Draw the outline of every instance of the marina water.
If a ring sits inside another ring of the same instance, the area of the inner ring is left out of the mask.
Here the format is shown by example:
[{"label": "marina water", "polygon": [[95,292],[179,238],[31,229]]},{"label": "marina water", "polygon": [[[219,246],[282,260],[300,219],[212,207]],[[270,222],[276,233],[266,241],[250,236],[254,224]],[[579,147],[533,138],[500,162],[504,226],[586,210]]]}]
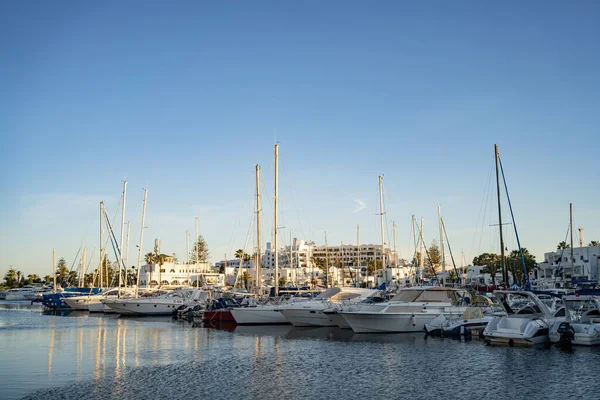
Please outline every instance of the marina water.
[{"label": "marina water", "polygon": [[478,340],[468,341],[428,338],[423,334],[356,334],[336,328],[294,328],[290,326],[225,326],[220,329],[198,326],[169,318],[126,318],[108,315],[91,315],[86,312],[72,312],[65,314],[46,314],[36,305],[2,302],[0,308],[0,399],[74,398],[101,399],[208,398],[212,399],[249,398],[323,399],[338,398],[454,398],[471,399],[494,398],[543,398],[548,399],[595,398],[600,391],[600,349],[577,348],[572,352],[563,352],[556,348],[525,348],[491,347]]}]

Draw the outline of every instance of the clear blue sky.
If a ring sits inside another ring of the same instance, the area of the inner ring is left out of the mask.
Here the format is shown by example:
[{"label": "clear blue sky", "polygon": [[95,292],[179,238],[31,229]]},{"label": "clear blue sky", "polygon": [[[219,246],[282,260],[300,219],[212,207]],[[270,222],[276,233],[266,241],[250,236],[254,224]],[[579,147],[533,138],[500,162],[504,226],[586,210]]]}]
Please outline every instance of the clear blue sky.
[{"label": "clear blue sky", "polygon": [[[26,273],[49,274],[52,247],[71,264],[82,237],[86,237],[89,255],[98,241],[98,202],[103,199],[114,214],[124,178],[129,182],[126,219],[132,222],[131,247],[139,241],[142,188],[149,189],[144,248],[150,252],[154,236],[163,239],[163,251],[185,258],[185,229],[193,232],[196,215],[215,262],[243,247],[253,210],[254,164],[262,164],[267,188],[272,195],[273,141],[281,142],[281,222],[286,239],[291,228],[296,236],[323,244],[326,229],[330,244],[355,242],[356,223],[361,225],[361,242],[379,242],[377,175],[384,174],[388,234],[393,220],[398,223],[398,247],[407,258],[411,214],[425,218],[427,242],[437,238],[437,204],[441,204],[454,253],[464,250],[467,260],[482,251],[497,251],[493,197],[483,201],[493,161],[493,143],[499,143],[522,241],[539,259],[566,235],[569,201],[574,203],[576,228],[584,227],[586,240],[600,239],[599,176],[600,139],[600,3],[544,1],[336,2],[160,2],[150,1],[61,2],[1,0],[0,5],[0,131],[2,135],[0,217],[0,274],[12,265]],[[265,204],[265,241],[269,240],[271,206]],[[508,247],[516,246],[513,235],[508,235]],[[482,204],[487,211],[485,218],[479,217]]]}]

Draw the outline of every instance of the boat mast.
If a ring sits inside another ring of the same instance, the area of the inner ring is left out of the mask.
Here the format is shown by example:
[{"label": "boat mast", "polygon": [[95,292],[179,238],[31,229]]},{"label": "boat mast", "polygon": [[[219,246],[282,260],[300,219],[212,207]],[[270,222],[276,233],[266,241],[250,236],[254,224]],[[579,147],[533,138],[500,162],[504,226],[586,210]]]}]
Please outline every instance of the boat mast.
[{"label": "boat mast", "polygon": [[187,278],[187,282],[188,288],[190,285],[190,280],[189,282],[190,276],[189,269],[190,265],[189,260],[189,232],[190,231],[186,230],[186,264]]},{"label": "boat mast", "polygon": [[327,234],[325,230],[325,249],[326,255],[325,259],[326,267],[326,288],[329,288],[329,274],[328,255],[328,251]]},{"label": "boat mast", "polygon": [[498,204],[499,226],[499,230],[501,253],[501,263],[504,283],[508,289],[509,285],[507,265],[506,264],[503,235],[502,224],[501,201],[500,189],[499,170],[499,155],[498,148],[497,144],[494,145],[495,153],[496,179],[497,181],[497,200]]},{"label": "boat mast", "polygon": [[197,215],[195,218],[195,234],[196,242],[195,240],[196,256],[195,268],[196,278],[196,287],[199,287],[199,281],[198,283],[199,273],[199,265],[198,267],[199,259],[199,239],[198,241],[199,235],[198,229],[199,223],[199,218]]},{"label": "boat mast", "polygon": [[80,272],[78,282],[79,280],[78,285],[79,287],[83,287],[83,279],[85,264],[86,260],[85,245],[85,240],[86,239],[82,238],[82,243],[81,247],[82,251],[80,259]]},{"label": "boat mast", "polygon": [[[344,251],[343,242],[341,242],[340,251],[340,261],[341,259],[340,265],[342,269],[343,272],[344,270],[344,266],[345,262],[344,257]],[[342,286],[345,286],[345,280],[343,277]],[[345,274],[345,272],[342,273]]]},{"label": "boat mast", "polygon": [[[357,226],[357,275],[361,269],[361,265],[360,242],[360,227],[358,223]],[[358,284],[358,275],[356,281]],[[368,275],[368,271],[367,269],[367,273]]]},{"label": "boat mast", "polygon": [[[411,225],[413,237],[413,242],[415,246],[414,253],[416,255],[418,246],[415,227],[416,223],[414,214],[412,214],[411,219]],[[411,259],[411,263],[415,270],[415,284],[418,284],[418,272],[419,268],[418,261],[417,259],[416,261],[414,256],[412,261]]]},{"label": "boat mast", "polygon": [[119,294],[120,296],[120,291],[122,284],[122,273],[121,273],[123,266],[123,242],[124,238],[125,220],[125,214],[126,192],[127,182],[125,179],[123,187],[123,199],[122,210],[121,227],[121,231],[120,240],[117,247],[119,251]]},{"label": "boat mast", "polygon": [[570,203],[570,246],[571,266],[571,270],[572,276],[576,276],[574,274],[574,258],[573,251],[574,253],[573,246],[573,212],[572,203]]},{"label": "boat mast", "polygon": [[[380,216],[381,232],[382,254],[382,268],[385,268],[385,247],[384,226],[384,222],[383,199],[383,178],[380,174],[379,179],[379,186],[380,208]],[[374,271],[374,275],[375,277],[375,273]]]},{"label": "boat mast", "polygon": [[279,266],[278,259],[278,171],[278,158],[279,144],[275,144],[274,147],[275,169],[274,176],[274,234],[275,272],[275,296],[278,296],[279,290],[279,281],[278,270]]},{"label": "boat mast", "polygon": [[258,164],[255,166],[256,178],[256,203],[257,209],[256,213],[257,233],[257,249],[256,272],[256,277],[255,282],[256,290],[256,294],[259,294],[261,286],[261,267],[260,263],[261,259],[261,222],[260,218],[261,208],[260,185],[260,167]]},{"label": "boat mast", "polygon": [[100,228],[99,232],[100,246],[100,254],[99,273],[99,278],[100,288],[103,288],[103,270],[102,266],[103,246],[103,238],[102,217],[102,202],[100,202]]},{"label": "boat mast", "polygon": [[397,268],[398,266],[398,262],[397,243],[396,224],[395,222],[392,222],[393,227],[393,231],[394,249],[394,264]]},{"label": "boat mast", "polygon": [[128,275],[127,270],[129,263],[129,249],[130,229],[130,221],[128,221],[127,224],[127,237],[126,241],[125,262],[125,272],[124,270],[125,276],[125,280],[124,284],[125,288],[127,288],[128,280]]},{"label": "boat mast", "polygon": [[422,216],[421,220],[420,231],[420,249],[419,266],[420,264],[419,273],[419,281],[422,282],[422,276],[425,265],[424,263],[425,261],[425,256],[424,229],[424,219]]},{"label": "boat mast", "polygon": [[445,284],[447,280],[445,274],[446,270],[445,259],[444,238],[443,233],[442,220],[441,211],[441,207],[438,203],[438,222],[439,226],[440,244],[440,248],[442,268],[442,281],[443,279],[442,285],[446,285]]},{"label": "boat mast", "polygon": [[56,293],[56,262],[55,255],[55,251],[54,247],[52,251],[53,269],[53,292]]},{"label": "boat mast", "polygon": [[289,261],[289,265],[290,269],[293,268],[293,261],[292,238],[292,231],[290,228],[290,244]]},{"label": "boat mast", "polygon": [[[141,260],[143,252],[142,248],[143,246],[143,237],[145,220],[146,204],[147,194],[147,190],[144,190],[143,205],[140,238],[140,243],[138,249],[138,261],[136,289],[136,299],[138,295],[139,285],[139,281],[141,266]],[[148,279],[147,286],[150,284]]]}]

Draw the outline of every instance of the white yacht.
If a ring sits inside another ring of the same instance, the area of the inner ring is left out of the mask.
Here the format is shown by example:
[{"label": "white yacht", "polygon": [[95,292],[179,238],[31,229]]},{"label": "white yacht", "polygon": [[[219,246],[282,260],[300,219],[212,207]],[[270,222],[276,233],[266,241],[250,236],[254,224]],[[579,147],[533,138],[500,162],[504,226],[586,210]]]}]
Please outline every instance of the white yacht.
[{"label": "white yacht", "polygon": [[348,287],[334,287],[328,289],[312,300],[301,302],[282,305],[279,310],[283,315],[294,327],[300,327],[337,326],[337,323],[333,321],[330,315],[324,313],[324,310],[341,309],[344,304],[358,303],[370,297],[379,297],[380,291],[371,289]]},{"label": "white yacht", "polygon": [[484,307],[468,307],[461,316],[450,317],[446,315],[441,314],[425,325],[426,334],[452,337],[463,336],[470,336],[474,334],[480,335],[487,325],[495,317],[492,315],[484,315]]},{"label": "white yacht", "polygon": [[368,333],[419,332],[423,331],[426,324],[442,313],[448,315],[462,315],[467,307],[459,304],[463,301],[460,291],[451,288],[431,287],[415,287],[403,289],[388,302],[376,304],[357,304],[346,308],[339,313],[355,333]]},{"label": "white yacht", "polygon": [[494,294],[506,312],[506,316],[496,317],[488,323],[484,331],[485,341],[490,344],[529,345],[545,343],[549,342],[549,329],[556,322],[565,320],[565,311],[563,307],[552,311],[535,293],[524,291],[495,291]]},{"label": "white yacht", "polygon": [[292,297],[284,303],[281,303],[281,299],[276,298],[272,298],[266,304],[251,305],[247,307],[235,308],[231,310],[232,315],[238,325],[277,325],[288,324],[290,323],[279,310],[284,304],[290,304],[309,301],[310,299],[302,297]]},{"label": "white yacht", "polygon": [[208,292],[198,288],[185,288],[166,293],[155,297],[142,297],[123,299],[102,299],[101,302],[109,307],[117,313],[125,315],[171,315],[179,306],[193,307],[197,305],[206,306],[208,296]]},{"label": "white yacht", "polygon": [[[104,304],[100,300],[109,298],[116,299],[120,297],[123,298],[130,298],[135,292],[135,288],[121,288],[120,290],[117,288],[108,288],[97,294],[90,294],[66,298],[63,300],[74,310],[88,311],[94,312],[103,312],[104,308]],[[95,305],[94,310],[92,311],[92,305]]]},{"label": "white yacht", "polygon": [[[556,321],[551,328],[549,334],[550,340],[554,343],[558,343],[562,340],[566,339],[571,343],[575,345],[582,345],[587,346],[600,345],[600,300],[596,297],[588,295],[577,296],[575,295],[563,296],[563,300],[566,311],[566,321]],[[565,336],[565,333],[571,335]]]},{"label": "white yacht", "polygon": [[5,300],[34,300],[37,294],[46,291],[45,287],[27,285],[20,288],[15,288],[7,290],[5,294]]}]

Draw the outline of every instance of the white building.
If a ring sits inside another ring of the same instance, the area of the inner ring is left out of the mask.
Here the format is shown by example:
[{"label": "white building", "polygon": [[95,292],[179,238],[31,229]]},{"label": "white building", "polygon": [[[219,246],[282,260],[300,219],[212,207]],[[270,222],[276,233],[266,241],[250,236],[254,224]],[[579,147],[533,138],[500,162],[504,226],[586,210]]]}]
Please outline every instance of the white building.
[{"label": "white building", "polygon": [[174,263],[174,257],[168,257],[166,262],[161,267],[157,264],[147,264],[141,267],[140,274],[140,286],[147,286],[152,287],[160,285],[179,286],[189,285],[194,286],[212,285],[221,286],[225,285],[225,275],[214,272],[211,266],[207,263],[189,264],[190,265]]},{"label": "white building", "polygon": [[544,261],[538,264],[538,268],[535,272],[532,280],[536,287],[543,288],[570,287],[572,281],[583,280],[598,280],[599,276],[599,272],[600,246],[573,247],[573,260],[571,260],[571,249],[560,250],[549,252],[544,254]]}]

